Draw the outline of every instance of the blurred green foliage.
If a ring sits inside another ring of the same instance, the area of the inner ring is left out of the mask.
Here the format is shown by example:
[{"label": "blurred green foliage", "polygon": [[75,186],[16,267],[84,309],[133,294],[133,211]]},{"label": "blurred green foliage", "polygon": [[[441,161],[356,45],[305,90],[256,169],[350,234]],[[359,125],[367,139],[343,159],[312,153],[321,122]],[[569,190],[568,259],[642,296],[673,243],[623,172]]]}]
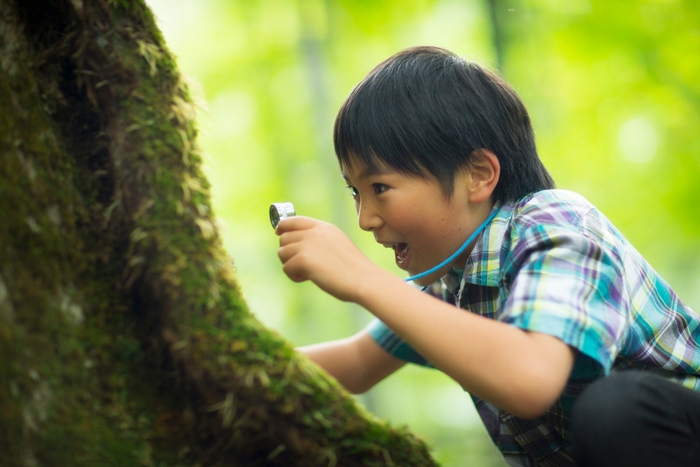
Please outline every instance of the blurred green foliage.
[{"label": "blurred green foliage", "polygon": [[[580,192],[603,210],[692,308],[700,309],[700,121],[700,9],[695,1],[667,0],[519,0],[148,0],[182,71],[201,85],[205,111],[200,113],[201,146],[209,155],[207,174],[212,183],[216,214],[226,224],[222,231],[226,246],[236,262],[243,291],[251,307],[264,323],[299,345],[344,337],[358,330],[371,319],[368,313],[328,297],[309,284],[294,284],[283,275],[276,254],[277,241],[266,217],[270,202],[293,201],[299,213],[331,221],[341,226],[374,261],[398,274],[392,255],[357,228],[352,205],[334,161],[331,130],[336,110],[354,85],[378,62],[408,45],[440,45],[502,72],[522,96],[532,115],[541,156],[560,187]],[[437,460],[447,466],[504,466],[479,423],[467,394],[439,372],[408,367],[379,385],[361,400],[380,416],[409,426],[432,442]]]}]

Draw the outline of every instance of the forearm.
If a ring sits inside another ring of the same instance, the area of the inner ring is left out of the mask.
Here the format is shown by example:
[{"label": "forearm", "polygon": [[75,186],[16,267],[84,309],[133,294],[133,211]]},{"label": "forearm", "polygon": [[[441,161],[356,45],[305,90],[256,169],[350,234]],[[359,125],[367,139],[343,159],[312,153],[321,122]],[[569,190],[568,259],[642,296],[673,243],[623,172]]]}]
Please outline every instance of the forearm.
[{"label": "forearm", "polygon": [[393,357],[387,353],[376,344],[366,330],[364,330],[349,338],[300,347],[296,349],[303,353],[320,366],[332,376],[351,393],[356,394],[363,393],[406,363]]},{"label": "forearm", "polygon": [[308,356],[313,362],[317,364],[332,376],[351,393],[356,394],[364,392],[366,389],[361,386],[361,379],[358,374],[354,371],[356,356],[347,351],[347,339],[343,340],[319,343],[297,348],[298,351]]},{"label": "forearm", "polygon": [[574,354],[572,350],[556,338],[536,333],[529,333],[509,325],[466,312],[407,286],[402,280],[385,271],[367,279],[357,291],[357,302],[377,316],[433,364],[454,379],[468,391],[520,416],[533,417],[545,411],[559,397],[573,364]]}]

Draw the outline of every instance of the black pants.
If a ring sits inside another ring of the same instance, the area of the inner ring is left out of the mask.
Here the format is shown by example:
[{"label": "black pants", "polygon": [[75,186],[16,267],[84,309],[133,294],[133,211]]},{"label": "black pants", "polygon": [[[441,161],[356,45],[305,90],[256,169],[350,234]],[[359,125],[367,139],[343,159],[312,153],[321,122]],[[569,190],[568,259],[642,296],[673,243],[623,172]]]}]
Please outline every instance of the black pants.
[{"label": "black pants", "polygon": [[629,371],[620,373],[599,380],[586,389],[574,406],[572,424],[574,456],[579,467],[672,466],[700,466],[700,393],[644,372]]}]

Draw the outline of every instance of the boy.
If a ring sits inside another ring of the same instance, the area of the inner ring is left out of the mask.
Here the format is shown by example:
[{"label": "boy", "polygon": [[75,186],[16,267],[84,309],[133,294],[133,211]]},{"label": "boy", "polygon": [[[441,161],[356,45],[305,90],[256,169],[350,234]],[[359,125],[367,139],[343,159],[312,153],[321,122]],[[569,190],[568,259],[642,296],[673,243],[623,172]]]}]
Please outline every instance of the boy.
[{"label": "boy", "polygon": [[302,216],[281,221],[275,232],[280,236],[279,256],[286,274],[294,281],[310,280],[338,299],[357,302],[378,319],[352,338],[300,348],[353,393],[362,393],[409,361],[436,367],[450,376],[470,393],[490,435],[510,465],[541,466],[592,465],[688,465],[700,462],[700,357],[698,315],[680,302],[670,288],[598,210],[577,194],[554,189],[554,183],[538,157],[528,114],[514,90],[497,76],[440,48],[421,47],[405,50],[381,63],[354,89],[341,108],[335,124],[334,141],[340,168],[354,199],[360,227],[374,235],[376,241],[393,250],[398,266],[413,275],[429,270],[466,244],[466,249],[437,270],[415,279],[426,294],[370,262],[341,231],[332,225]]}]

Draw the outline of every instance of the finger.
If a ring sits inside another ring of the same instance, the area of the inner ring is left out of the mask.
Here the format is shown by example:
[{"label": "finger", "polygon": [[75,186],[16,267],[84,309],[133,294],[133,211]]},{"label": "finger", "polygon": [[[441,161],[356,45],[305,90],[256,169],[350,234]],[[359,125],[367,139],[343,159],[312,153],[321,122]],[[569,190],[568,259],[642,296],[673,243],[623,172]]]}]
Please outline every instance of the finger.
[{"label": "finger", "polygon": [[304,230],[309,229],[318,224],[320,221],[309,217],[301,216],[295,216],[280,220],[275,230],[276,235],[280,235],[283,233],[296,230]]},{"label": "finger", "polygon": [[299,247],[295,244],[291,244],[289,245],[283,246],[278,249],[278,256],[283,265],[286,265],[290,260],[293,257],[299,252]]},{"label": "finger", "polygon": [[283,269],[284,273],[294,282],[302,282],[308,280],[308,277],[300,271],[298,265],[299,261],[292,257],[288,262],[284,262]]},{"label": "finger", "polygon": [[286,232],[280,235],[279,241],[280,247],[303,241],[306,236],[307,238],[307,231],[303,230],[297,230]]}]

